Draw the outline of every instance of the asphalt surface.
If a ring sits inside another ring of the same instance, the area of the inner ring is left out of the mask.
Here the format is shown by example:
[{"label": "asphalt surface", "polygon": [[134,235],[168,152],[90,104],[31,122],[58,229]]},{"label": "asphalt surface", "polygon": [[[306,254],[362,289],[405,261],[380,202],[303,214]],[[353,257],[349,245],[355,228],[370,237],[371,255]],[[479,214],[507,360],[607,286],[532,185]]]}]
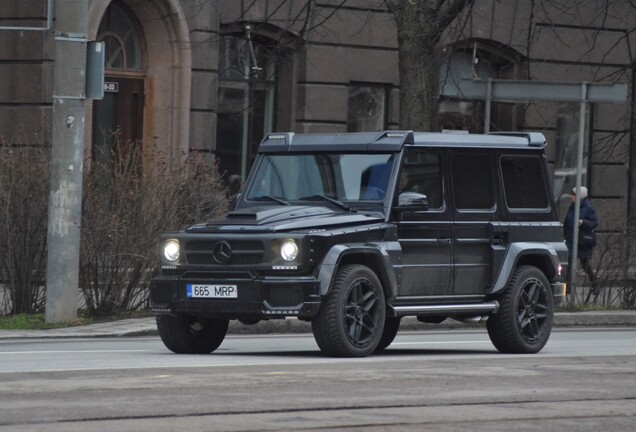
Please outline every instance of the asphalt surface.
[{"label": "asphalt surface", "polygon": [[[43,330],[0,330],[0,339],[45,338],[115,337],[151,336],[158,335],[154,317],[126,319],[80,326]],[[589,312],[559,312],[555,314],[555,327],[636,327],[636,311],[593,311]],[[280,320],[263,321],[255,325],[245,325],[235,321],[230,322],[229,334],[290,333],[311,333],[311,323],[301,321],[295,318]],[[418,330],[448,328],[476,328],[484,326],[484,323],[466,324],[450,319],[435,325],[419,323],[414,317],[407,317],[402,320],[400,330]]]}]

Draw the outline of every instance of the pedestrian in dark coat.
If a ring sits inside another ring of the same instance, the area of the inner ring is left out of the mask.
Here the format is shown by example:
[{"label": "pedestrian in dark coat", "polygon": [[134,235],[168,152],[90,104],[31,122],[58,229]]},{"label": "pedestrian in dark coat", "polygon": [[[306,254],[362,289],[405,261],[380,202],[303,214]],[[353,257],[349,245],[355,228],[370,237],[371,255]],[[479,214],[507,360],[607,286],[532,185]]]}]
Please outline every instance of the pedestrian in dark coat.
[{"label": "pedestrian in dark coat", "polygon": [[[579,227],[579,238],[577,254],[581,264],[581,268],[585,271],[592,285],[592,292],[598,296],[597,280],[590,262],[594,246],[590,247],[585,245],[580,240],[581,234],[586,233],[590,234],[595,230],[598,225],[598,219],[594,208],[588,197],[588,190],[583,185],[580,189],[580,201],[578,227]],[[572,202],[569,208],[564,221],[564,234],[565,240],[569,253],[569,267],[571,269],[572,259],[574,228],[575,205],[576,199],[576,188],[574,188],[571,193],[570,197]],[[569,276],[569,286],[571,283],[571,276]]]}]

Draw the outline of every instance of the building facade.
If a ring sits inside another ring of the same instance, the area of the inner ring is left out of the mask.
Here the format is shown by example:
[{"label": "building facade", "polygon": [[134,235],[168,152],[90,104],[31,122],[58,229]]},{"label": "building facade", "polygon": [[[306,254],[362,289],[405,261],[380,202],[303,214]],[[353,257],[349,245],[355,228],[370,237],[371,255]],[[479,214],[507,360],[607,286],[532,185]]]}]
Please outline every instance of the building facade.
[{"label": "building facade", "polygon": [[[120,152],[143,151],[158,147],[176,159],[195,151],[216,159],[224,174],[246,176],[262,136],[271,131],[318,132],[368,131],[400,128],[398,34],[394,17],[379,0],[88,0],[87,39],[105,42],[106,51],[104,99],[86,102],[85,154],[95,163],[107,163]],[[626,232],[628,218],[636,213],[636,177],[632,147],[636,148],[635,112],[633,98],[636,45],[636,6],[628,0],[499,1],[477,0],[444,32],[441,45],[440,92],[438,129],[459,129],[482,133],[487,114],[491,130],[540,130],[547,135],[557,200],[574,185],[580,111],[579,103],[494,103],[488,114],[483,101],[464,98],[458,84],[461,79],[481,78],[550,81],[626,83],[629,87],[629,100],[623,104],[591,103],[585,112],[586,142],[583,179],[599,212],[605,237]],[[3,0],[0,7],[0,136],[16,144],[28,144],[32,136],[50,140],[55,44],[53,30],[16,30],[20,27],[44,27],[53,2],[45,0]]]}]

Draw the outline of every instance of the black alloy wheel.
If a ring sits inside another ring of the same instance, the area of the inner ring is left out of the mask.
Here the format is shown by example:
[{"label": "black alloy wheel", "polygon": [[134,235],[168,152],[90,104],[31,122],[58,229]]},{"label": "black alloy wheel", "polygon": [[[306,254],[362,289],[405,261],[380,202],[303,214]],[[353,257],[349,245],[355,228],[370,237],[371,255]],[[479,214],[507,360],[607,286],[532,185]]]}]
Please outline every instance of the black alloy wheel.
[{"label": "black alloy wheel", "polygon": [[537,353],[545,346],[550,335],[553,323],[554,305],[551,289],[546,277],[539,269],[533,266],[521,266],[514,273],[504,293],[499,300],[500,308],[498,312],[488,318],[487,325],[488,332],[492,342],[499,351],[506,353]]},{"label": "black alloy wheel", "polygon": [[385,313],[385,301],[381,283],[373,271],[366,266],[354,264],[345,266],[338,271],[330,293],[325,299],[319,312],[312,322],[312,327],[316,341],[322,351],[328,355],[340,357],[363,357],[372,354],[380,342],[384,327]]}]

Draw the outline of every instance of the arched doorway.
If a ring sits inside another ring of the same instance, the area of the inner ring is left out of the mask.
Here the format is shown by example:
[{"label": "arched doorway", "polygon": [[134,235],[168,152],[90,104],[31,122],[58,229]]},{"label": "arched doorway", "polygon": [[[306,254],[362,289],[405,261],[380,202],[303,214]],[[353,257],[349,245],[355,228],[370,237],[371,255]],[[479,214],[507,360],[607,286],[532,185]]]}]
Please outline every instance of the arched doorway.
[{"label": "arched doorway", "polygon": [[[93,40],[103,40],[108,44],[105,77],[108,86],[104,100],[88,102],[86,142],[92,145],[85,149],[87,155],[94,155],[96,145],[119,151],[114,145],[114,139],[107,133],[114,130],[123,146],[133,142],[145,157],[153,147],[165,154],[169,161],[178,163],[187,156],[190,143],[190,110],[192,70],[192,51],[188,23],[179,0],[158,0],[148,1],[126,0],[92,0],[89,7],[88,39]],[[126,112],[135,113],[127,117],[121,114]],[[95,141],[99,136],[101,143]]]},{"label": "arched doorway", "polygon": [[133,154],[141,155],[143,139],[145,82],[144,42],[137,22],[134,17],[123,4],[116,1],[109,5],[100,23],[97,35],[97,40],[105,43],[105,79],[104,98],[93,104],[93,131],[91,155],[94,163],[110,163],[124,154],[129,155]]}]

